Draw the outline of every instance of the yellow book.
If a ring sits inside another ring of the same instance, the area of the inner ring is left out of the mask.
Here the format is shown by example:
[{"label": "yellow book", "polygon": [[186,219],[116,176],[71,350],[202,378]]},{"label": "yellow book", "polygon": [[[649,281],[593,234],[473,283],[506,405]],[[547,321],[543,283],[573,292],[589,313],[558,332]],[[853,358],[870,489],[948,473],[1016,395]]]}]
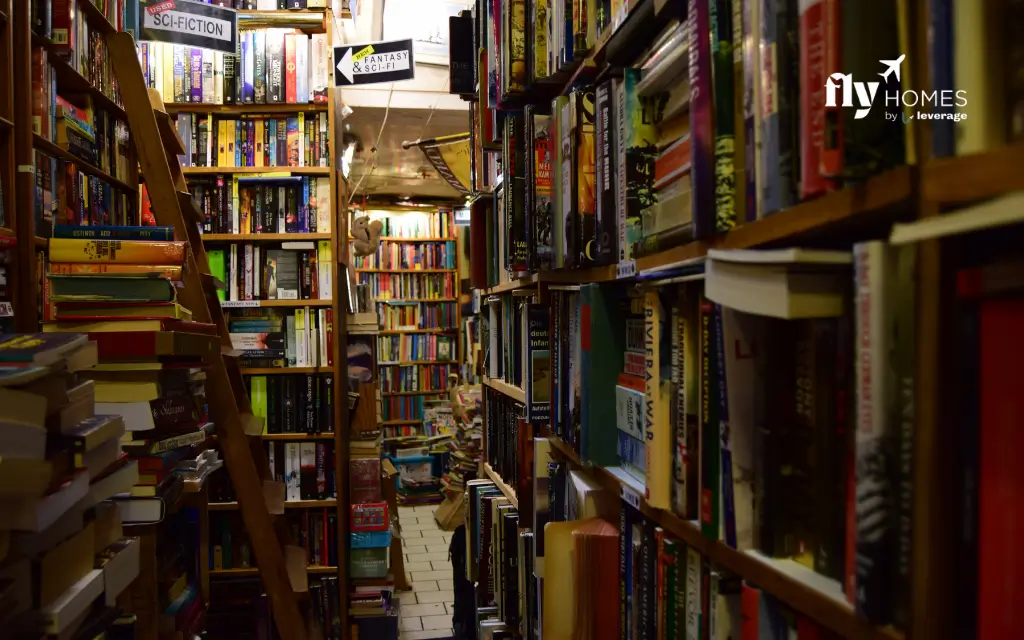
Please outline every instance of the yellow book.
[{"label": "yellow book", "polygon": [[216,166],[224,166],[225,134],[224,136],[225,129],[223,120],[217,120],[217,140],[218,146],[216,152]]},{"label": "yellow book", "polygon": [[298,164],[300,167],[305,165],[305,152],[306,148],[304,118],[304,114],[300,111],[298,114],[298,137],[299,147]]},{"label": "yellow book", "polygon": [[255,125],[255,149],[254,158],[256,167],[264,167],[264,147],[263,147],[265,123],[264,119],[257,119]]},{"label": "yellow book", "polygon": [[143,241],[84,239],[51,238],[49,242],[50,261],[73,263],[104,262],[159,265],[181,265],[185,262],[186,241],[163,241],[159,242]]},{"label": "yellow book", "polygon": [[167,44],[162,44],[162,62],[163,98],[165,102],[173,102],[175,94],[174,89],[174,80],[173,45]]},{"label": "yellow book", "polygon": [[[73,303],[60,303],[57,309],[57,321],[92,321],[98,319],[121,318],[137,318],[141,319],[168,318],[192,321],[192,313],[187,309],[174,302],[166,303],[126,303],[122,304],[114,303],[100,303],[77,302]],[[46,328],[51,324],[44,324],[44,332],[54,330]],[[59,331],[67,331],[65,328]]]},{"label": "yellow book", "polygon": [[646,432],[645,453],[645,487],[646,499],[654,508],[671,509],[672,459],[674,450],[672,428],[669,413],[671,393],[671,379],[662,379],[660,374],[662,354],[662,337],[665,331],[665,313],[657,291],[649,291],[644,294],[645,344],[647,370],[645,396],[645,428]]},{"label": "yellow book", "polygon": [[149,402],[161,397],[161,389],[159,383],[153,382],[94,380],[95,402]]}]

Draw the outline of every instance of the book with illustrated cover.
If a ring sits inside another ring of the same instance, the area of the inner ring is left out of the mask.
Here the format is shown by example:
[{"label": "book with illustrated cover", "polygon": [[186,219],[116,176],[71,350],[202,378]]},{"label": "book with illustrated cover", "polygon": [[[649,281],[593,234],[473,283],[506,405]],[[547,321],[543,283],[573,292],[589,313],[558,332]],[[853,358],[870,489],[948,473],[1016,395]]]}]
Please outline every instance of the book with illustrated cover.
[{"label": "book with illustrated cover", "polygon": [[54,238],[49,242],[50,259],[55,262],[79,263],[84,262],[111,262],[158,265],[175,265],[185,263],[186,242],[180,241],[157,242],[120,240],[101,240]]}]

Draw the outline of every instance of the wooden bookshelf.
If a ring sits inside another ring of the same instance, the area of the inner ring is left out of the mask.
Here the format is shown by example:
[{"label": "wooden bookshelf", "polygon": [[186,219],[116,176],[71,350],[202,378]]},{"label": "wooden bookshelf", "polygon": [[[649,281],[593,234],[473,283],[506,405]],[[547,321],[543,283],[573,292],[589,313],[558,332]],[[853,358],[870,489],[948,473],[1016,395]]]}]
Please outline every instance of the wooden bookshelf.
[{"label": "wooden bookshelf", "polygon": [[137,192],[137,187],[116,178],[99,168],[93,165],[37,134],[33,134],[33,143],[35,147],[49,155],[68,162],[73,162],[82,172],[95,177],[130,194]]},{"label": "wooden bookshelf", "polygon": [[225,309],[238,308],[249,308],[253,307],[278,308],[325,307],[333,307],[335,301],[332,299],[311,299],[307,300],[267,300],[245,301],[221,301],[221,307]]},{"label": "wooden bookshelf", "polygon": [[291,103],[257,104],[248,103],[238,104],[172,103],[168,101],[165,105],[166,111],[171,114],[180,113],[188,113],[226,115],[266,115],[323,112],[328,111],[328,104],[324,102],[316,103]]},{"label": "wooden bookshelf", "polygon": [[202,235],[203,241],[213,243],[262,242],[291,242],[312,241],[331,240],[332,233],[270,233],[234,234],[206,233]]},{"label": "wooden bookshelf", "polygon": [[508,499],[513,506],[517,509],[519,508],[519,503],[514,489],[507,484],[492,468],[488,463],[483,463],[483,469],[485,474],[490,480],[494,482],[503,495]]},{"label": "wooden bookshelf", "polygon": [[182,167],[182,173],[187,176],[237,174],[266,174],[273,175],[286,173],[297,176],[305,175],[310,176],[331,176],[334,170],[329,167],[290,166],[256,167],[231,167],[227,166],[209,167],[193,167]]},{"label": "wooden bookshelf", "polygon": [[382,426],[394,426],[405,425],[422,424],[424,420],[403,420],[397,419],[395,420],[382,421],[380,424]]},{"label": "wooden bookshelf", "polygon": [[353,270],[360,273],[388,273],[411,274],[429,274],[452,273],[457,272],[457,269],[383,269],[361,268],[357,268]]},{"label": "wooden bookshelf", "polygon": [[[290,509],[321,508],[336,508],[338,504],[337,499],[329,499],[325,500],[310,500],[284,501],[284,509]],[[233,502],[211,502],[208,507],[210,511],[234,511],[239,509],[239,502],[231,501]]]},{"label": "wooden bookshelf", "polygon": [[986,153],[955,157],[932,159],[925,163],[923,174],[923,195],[925,199],[940,206],[960,205],[994,197],[1024,188],[1024,179],[1016,169],[1024,160],[1024,142],[1015,142]]},{"label": "wooden bookshelf", "polygon": [[[219,569],[210,569],[209,574],[210,578],[225,577],[238,577],[259,576],[259,569],[255,567],[247,567],[245,568]],[[313,575],[328,574],[337,574],[338,568],[329,566],[308,566],[306,569],[307,573]]]},{"label": "wooden bookshelf", "polygon": [[483,384],[497,391],[510,398],[522,403],[526,403],[526,395],[524,390],[507,383],[500,379],[484,377]]}]

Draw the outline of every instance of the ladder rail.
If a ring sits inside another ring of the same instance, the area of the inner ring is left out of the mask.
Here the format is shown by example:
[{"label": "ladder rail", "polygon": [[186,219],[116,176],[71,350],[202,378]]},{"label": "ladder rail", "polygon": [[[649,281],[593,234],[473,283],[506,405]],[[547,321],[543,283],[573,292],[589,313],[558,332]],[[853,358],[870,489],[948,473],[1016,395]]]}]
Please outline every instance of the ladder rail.
[{"label": "ladder rail", "polygon": [[[208,368],[206,384],[211,416],[215,423],[221,449],[235,487],[242,517],[254,551],[262,580],[271,604],[275,623],[282,640],[306,640],[306,626],[288,575],[284,551],[265,501],[260,471],[244,431],[241,411],[248,411],[248,399],[238,392],[241,381],[240,371],[222,356],[213,358]],[[195,223],[186,221],[183,216],[171,168],[139,62],[133,37],[125,32],[107,35],[108,48],[128,119],[133,142],[136,148],[155,216],[159,224],[174,227],[176,237],[189,240],[190,244],[180,297],[198,321],[216,323],[224,346],[230,349],[230,339],[220,306],[209,304],[199,264],[208,265]],[[263,472],[269,473],[264,453]]]}]

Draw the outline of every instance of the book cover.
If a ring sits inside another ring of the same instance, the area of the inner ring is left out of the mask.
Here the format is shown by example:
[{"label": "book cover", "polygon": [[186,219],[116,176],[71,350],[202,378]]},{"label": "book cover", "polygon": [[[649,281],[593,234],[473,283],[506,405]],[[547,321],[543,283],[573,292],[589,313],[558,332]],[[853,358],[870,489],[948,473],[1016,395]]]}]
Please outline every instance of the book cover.
[{"label": "book cover", "polygon": [[576,198],[575,221],[577,251],[576,264],[581,266],[594,263],[595,258],[594,253],[596,241],[595,200],[595,109],[593,91],[588,90],[573,93],[570,97],[573,113],[574,162],[575,168],[573,178]]},{"label": "book cover", "polygon": [[699,305],[700,311],[701,377],[700,401],[701,405],[700,417],[701,423],[701,471],[700,516],[702,535],[716,541],[719,537],[720,456],[719,447],[718,354],[715,332],[715,305],[702,296]]},{"label": "book cover", "polygon": [[763,200],[763,214],[768,215],[792,206],[797,203],[796,172],[795,123],[797,92],[794,82],[798,75],[797,42],[792,38],[798,21],[793,0],[764,0],[762,11],[761,65],[762,145],[761,149],[764,178],[761,193]]},{"label": "book cover", "polygon": [[812,0],[800,4],[799,19],[799,64],[800,94],[799,110],[800,124],[800,198],[805,199],[817,197],[834,188],[834,184],[822,174],[823,150],[826,126],[823,86],[831,71],[826,68],[826,50],[829,45],[826,38],[825,0]]},{"label": "book cover", "polygon": [[211,104],[215,102],[214,69],[214,51],[205,48],[202,52],[202,97],[201,102]]},{"label": "book cover", "polygon": [[305,103],[310,101],[310,91],[309,87],[310,69],[309,63],[310,41],[309,37],[303,33],[297,33],[295,36],[295,75],[296,79],[295,98],[294,102],[301,103]]},{"label": "book cover", "polygon": [[250,103],[254,102],[254,53],[253,48],[254,36],[254,32],[248,31],[238,33],[238,39],[242,41],[242,55],[240,60],[241,84],[241,103]]},{"label": "book cover", "polygon": [[148,241],[54,238],[49,243],[51,261],[57,262],[79,263],[86,262],[112,262],[157,265],[179,265],[185,262],[186,243],[175,241]]},{"label": "book cover", "polygon": [[[296,442],[287,442],[285,445],[285,471],[286,501],[297,501],[302,499],[301,482],[301,464],[300,443]],[[290,422],[285,425],[293,424]]]},{"label": "book cover", "polygon": [[326,102],[330,77],[330,66],[331,50],[328,43],[328,38],[326,34],[312,34],[313,60],[313,82],[311,88],[313,102]]},{"label": "book cover", "polygon": [[595,93],[595,136],[596,140],[595,157],[595,211],[596,241],[594,255],[595,262],[599,264],[610,264],[617,261],[618,220],[616,208],[615,187],[617,180],[613,159],[617,148],[614,141],[614,119],[612,113],[612,82],[609,80],[597,86]]},{"label": "book cover", "polygon": [[674,437],[670,417],[671,387],[671,336],[667,326],[668,317],[663,306],[658,289],[644,293],[644,347],[646,358],[644,421],[646,450],[645,463],[645,496],[649,504],[659,509],[671,509],[671,501],[673,446]]},{"label": "book cover", "polygon": [[528,253],[527,246],[525,201],[526,191],[525,168],[525,147],[524,117],[522,112],[509,112],[505,117],[505,136],[503,147],[505,156],[504,179],[505,188],[503,192],[506,204],[506,237],[508,244],[508,270],[521,271],[528,269]]},{"label": "book cover", "polygon": [[549,133],[551,120],[551,115],[534,114],[532,150],[533,178],[532,183],[534,191],[532,215],[530,220],[533,230],[531,246],[536,258],[536,267],[541,270],[553,269],[553,245],[552,230],[554,201],[552,185],[554,164],[553,159],[553,142]]},{"label": "book cover", "polygon": [[173,227],[129,226],[86,226],[54,225],[53,232],[53,238],[90,239],[171,241],[175,240]]},{"label": "book cover", "polygon": [[744,151],[744,174],[741,178],[746,182],[744,190],[746,201],[744,207],[745,218],[741,222],[753,221],[760,217],[761,201],[759,190],[761,186],[760,170],[761,156],[759,152],[761,136],[761,121],[760,106],[761,84],[759,76],[760,68],[760,17],[762,1],[756,0],[751,2],[743,2],[742,18],[743,56]]},{"label": "book cover", "polygon": [[299,446],[300,469],[299,474],[300,495],[302,500],[313,500],[318,498],[317,486],[316,459],[316,443],[310,442],[301,442]]}]

